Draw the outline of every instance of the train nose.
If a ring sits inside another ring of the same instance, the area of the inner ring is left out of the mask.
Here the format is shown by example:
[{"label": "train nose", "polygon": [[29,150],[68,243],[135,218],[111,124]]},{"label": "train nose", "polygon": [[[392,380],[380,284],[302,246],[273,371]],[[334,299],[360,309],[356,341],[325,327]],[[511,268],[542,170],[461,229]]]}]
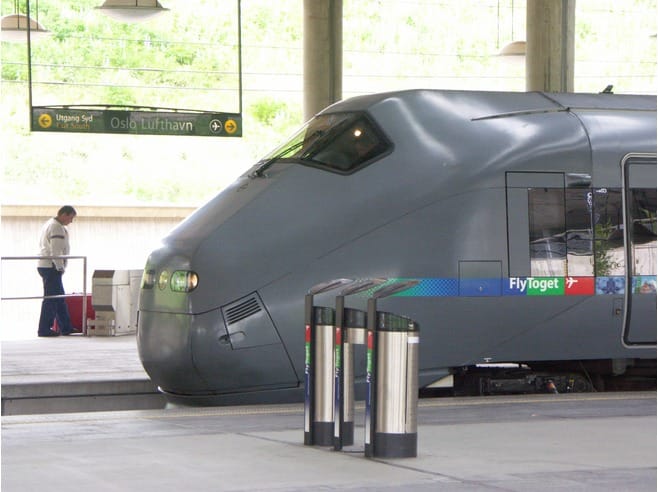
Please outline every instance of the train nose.
[{"label": "train nose", "polygon": [[141,312],[137,338],[139,355],[145,370],[153,382],[165,392],[177,394],[187,394],[191,392],[204,392],[207,388],[195,367],[191,347],[191,332],[192,316],[185,314],[179,314],[156,312]]},{"label": "train nose", "polygon": [[157,283],[164,275],[160,272],[184,271],[185,264],[176,263],[174,270],[170,261],[156,266],[151,262],[145,270],[146,287],[141,290],[138,338],[138,349],[142,364],[154,383],[170,396],[171,401],[195,404],[212,404],[227,403],[226,394],[258,393],[287,388],[298,388],[299,379],[278,331],[259,294],[255,292],[222,305],[194,311],[195,299],[215,299],[219,296],[215,288],[199,283],[192,292],[181,292],[167,287],[174,285],[171,281]]},{"label": "train nose", "polygon": [[227,399],[226,395],[255,394],[288,388],[298,388],[299,381],[287,352],[275,328],[258,295],[255,293],[225,307],[194,315],[146,311],[140,313],[140,323],[138,333],[138,349],[144,368],[154,382],[176,402],[195,404],[216,404],[249,400],[232,397]]},{"label": "train nose", "polygon": [[197,288],[198,282],[198,275],[189,269],[189,258],[173,253],[169,248],[162,248],[152,253],[145,267],[140,294],[138,330],[137,334],[138,350],[142,364],[154,383],[166,392],[179,393],[205,391],[205,386],[195,367],[191,347],[193,320],[190,309],[190,292]]}]

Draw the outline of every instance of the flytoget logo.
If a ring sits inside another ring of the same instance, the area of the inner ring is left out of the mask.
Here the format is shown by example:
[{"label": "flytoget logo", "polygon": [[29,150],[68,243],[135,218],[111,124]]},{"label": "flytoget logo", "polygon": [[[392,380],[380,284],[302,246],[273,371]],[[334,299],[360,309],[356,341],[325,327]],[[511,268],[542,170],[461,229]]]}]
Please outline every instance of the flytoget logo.
[{"label": "flytoget logo", "polygon": [[564,295],[565,287],[564,278],[558,277],[529,277],[525,278],[517,277],[509,278],[509,290],[525,294],[529,296],[539,296]]},{"label": "flytoget logo", "polygon": [[565,288],[564,278],[552,277],[554,278],[527,278],[528,284],[527,295],[532,296],[537,296],[564,295]]}]

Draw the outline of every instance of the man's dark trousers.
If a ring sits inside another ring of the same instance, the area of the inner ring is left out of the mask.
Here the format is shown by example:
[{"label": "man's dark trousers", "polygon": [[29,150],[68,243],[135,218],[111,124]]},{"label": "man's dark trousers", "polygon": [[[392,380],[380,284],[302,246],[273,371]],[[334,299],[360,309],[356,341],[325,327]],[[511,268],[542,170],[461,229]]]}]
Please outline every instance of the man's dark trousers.
[{"label": "man's dark trousers", "polygon": [[[61,334],[68,334],[72,332],[71,321],[67,305],[64,298],[58,298],[54,299],[44,299],[42,303],[38,331],[38,335],[47,335],[50,331],[56,318]],[[61,295],[65,294],[62,279],[63,272],[58,271],[55,267],[49,268],[38,267],[38,271],[43,280],[44,296],[48,296]]]}]

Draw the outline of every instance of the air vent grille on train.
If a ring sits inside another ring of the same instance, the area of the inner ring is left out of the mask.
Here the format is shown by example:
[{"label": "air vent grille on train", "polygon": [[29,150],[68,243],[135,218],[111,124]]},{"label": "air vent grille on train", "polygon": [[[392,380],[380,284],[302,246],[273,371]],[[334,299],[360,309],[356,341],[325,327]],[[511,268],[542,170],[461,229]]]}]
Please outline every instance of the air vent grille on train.
[{"label": "air vent grille on train", "polygon": [[224,316],[227,326],[234,324],[259,312],[262,310],[259,300],[254,296],[250,296],[239,301],[234,305],[224,308]]},{"label": "air vent grille on train", "polygon": [[220,329],[218,333],[224,347],[226,346],[226,340],[230,341],[230,347],[234,350],[248,349],[281,343],[278,333],[264,303],[256,291],[220,307],[224,323],[225,332]]}]

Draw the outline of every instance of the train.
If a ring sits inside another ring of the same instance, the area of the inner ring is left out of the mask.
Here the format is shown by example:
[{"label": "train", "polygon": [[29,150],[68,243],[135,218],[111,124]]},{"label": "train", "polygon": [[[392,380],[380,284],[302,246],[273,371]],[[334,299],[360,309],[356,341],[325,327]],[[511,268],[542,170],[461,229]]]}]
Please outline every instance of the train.
[{"label": "train", "polygon": [[[419,325],[419,389],[451,388],[452,394],[493,394],[504,391],[588,391],[613,388],[622,377],[656,379],[656,97],[644,95],[470,91],[417,89],[359,96],[337,102],[317,114],[296,133],[175,227],[147,258],[139,297],[138,353],[147,374],[173,404],[202,405],[303,401],[305,364],[304,301],[313,287],[338,278],[356,282],[375,278],[387,285],[408,281],[410,288],[380,300],[377,309],[409,318]],[[356,388],[364,387],[364,351],[357,351],[354,359]],[[363,310],[372,291],[345,297],[345,306]],[[316,305],[333,306],[338,290],[314,296]]]}]

